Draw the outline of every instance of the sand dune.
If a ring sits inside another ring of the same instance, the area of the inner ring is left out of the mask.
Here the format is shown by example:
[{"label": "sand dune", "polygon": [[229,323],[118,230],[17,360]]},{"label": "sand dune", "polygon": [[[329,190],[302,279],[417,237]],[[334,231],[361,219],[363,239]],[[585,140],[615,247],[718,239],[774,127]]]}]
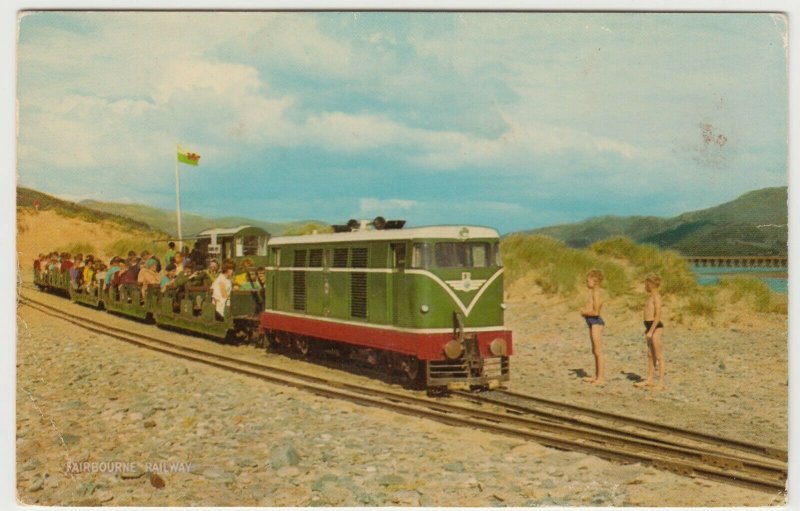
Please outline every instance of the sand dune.
[{"label": "sand dune", "polygon": [[108,222],[89,222],[80,219],[66,217],[52,210],[36,211],[29,208],[17,208],[17,250],[20,267],[24,270],[31,268],[33,260],[39,253],[62,249],[76,242],[87,243],[93,247],[96,255],[106,258],[112,256],[107,247],[118,240],[137,238],[144,240],[152,240],[154,235],[152,232],[137,230],[122,230],[119,225]]}]

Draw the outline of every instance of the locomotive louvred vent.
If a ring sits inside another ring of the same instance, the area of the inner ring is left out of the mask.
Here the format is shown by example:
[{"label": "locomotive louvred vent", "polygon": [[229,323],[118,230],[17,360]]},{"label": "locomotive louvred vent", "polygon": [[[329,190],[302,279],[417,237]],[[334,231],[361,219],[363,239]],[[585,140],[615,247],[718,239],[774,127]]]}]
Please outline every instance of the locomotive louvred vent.
[{"label": "locomotive louvred vent", "polygon": [[367,268],[368,252],[368,248],[352,248],[352,254],[351,267],[356,268]]},{"label": "locomotive louvred vent", "polygon": [[306,267],[306,250],[294,250],[294,267]]},{"label": "locomotive louvred vent", "polygon": [[367,318],[367,274],[362,272],[355,272],[351,274],[351,313],[352,317]]},{"label": "locomotive louvred vent", "polygon": [[[351,313],[352,317],[367,318],[367,274],[364,272],[353,272],[351,275],[351,284],[350,288],[351,294]],[[351,267],[356,268],[366,268],[368,260],[368,248],[353,248],[351,258]]]},{"label": "locomotive louvred vent", "polygon": [[[305,271],[293,271],[293,309],[300,311],[306,311],[306,294]],[[294,250],[294,267],[306,267],[306,250]]]},{"label": "locomotive louvred vent", "polygon": [[347,266],[348,250],[347,248],[335,248],[333,256],[333,267],[338,268],[344,268]]},{"label": "locomotive louvred vent", "polygon": [[308,267],[322,267],[322,249],[311,249],[309,255],[309,262]]},{"label": "locomotive louvred vent", "polygon": [[293,271],[293,309],[300,311],[306,311],[306,292],[305,271]]}]

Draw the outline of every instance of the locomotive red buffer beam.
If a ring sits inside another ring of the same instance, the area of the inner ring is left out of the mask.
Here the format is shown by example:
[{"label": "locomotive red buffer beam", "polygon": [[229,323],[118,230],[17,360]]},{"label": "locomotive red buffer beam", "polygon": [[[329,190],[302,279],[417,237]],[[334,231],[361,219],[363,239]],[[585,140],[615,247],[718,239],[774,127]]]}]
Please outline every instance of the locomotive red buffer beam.
[{"label": "locomotive red buffer beam", "polygon": [[[338,320],[334,320],[278,311],[263,311],[260,317],[260,332],[265,333],[282,332],[349,344],[357,347],[370,348],[411,356],[427,363],[427,385],[460,388],[472,386],[498,386],[500,381],[509,381],[509,356],[513,354],[511,330],[494,327],[465,329],[463,342],[458,340],[451,329],[407,329],[391,326],[370,325]],[[461,346],[454,346],[454,341]]]}]

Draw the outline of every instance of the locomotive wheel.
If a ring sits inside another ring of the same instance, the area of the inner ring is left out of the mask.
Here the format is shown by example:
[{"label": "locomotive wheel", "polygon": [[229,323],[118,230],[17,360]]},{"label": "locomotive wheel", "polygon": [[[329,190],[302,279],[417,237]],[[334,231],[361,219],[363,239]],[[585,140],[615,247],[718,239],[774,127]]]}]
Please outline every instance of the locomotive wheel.
[{"label": "locomotive wheel", "polygon": [[311,350],[311,344],[308,338],[304,336],[298,336],[295,340],[295,347],[298,352],[304,356],[308,356]]},{"label": "locomotive wheel", "polygon": [[272,343],[276,349],[282,350],[291,349],[292,345],[292,339],[285,334],[281,333],[276,333],[273,338]]},{"label": "locomotive wheel", "polygon": [[408,380],[413,381],[417,379],[419,375],[420,369],[420,365],[418,359],[409,359],[403,362],[402,367],[403,372]]},{"label": "locomotive wheel", "polygon": [[415,357],[406,356],[401,358],[399,365],[400,371],[403,377],[404,383],[414,388],[416,388],[420,386],[424,376],[424,364]]},{"label": "locomotive wheel", "polygon": [[267,349],[269,344],[267,339],[267,335],[264,333],[253,332],[252,338],[254,346],[258,349]]},{"label": "locomotive wheel", "polygon": [[336,350],[340,359],[344,360],[348,360],[350,358],[352,351],[351,347],[346,345],[337,345]]}]

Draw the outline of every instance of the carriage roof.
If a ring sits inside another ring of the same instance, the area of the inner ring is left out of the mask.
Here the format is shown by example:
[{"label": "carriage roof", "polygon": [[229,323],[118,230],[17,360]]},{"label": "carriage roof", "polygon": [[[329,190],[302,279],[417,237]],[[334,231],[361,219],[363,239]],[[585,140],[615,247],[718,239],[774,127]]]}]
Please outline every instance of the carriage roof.
[{"label": "carriage roof", "polygon": [[269,236],[269,233],[265,230],[261,228],[248,225],[244,225],[232,228],[215,228],[204,230],[194,236],[197,239],[211,238],[215,236],[218,238],[242,236]]}]

